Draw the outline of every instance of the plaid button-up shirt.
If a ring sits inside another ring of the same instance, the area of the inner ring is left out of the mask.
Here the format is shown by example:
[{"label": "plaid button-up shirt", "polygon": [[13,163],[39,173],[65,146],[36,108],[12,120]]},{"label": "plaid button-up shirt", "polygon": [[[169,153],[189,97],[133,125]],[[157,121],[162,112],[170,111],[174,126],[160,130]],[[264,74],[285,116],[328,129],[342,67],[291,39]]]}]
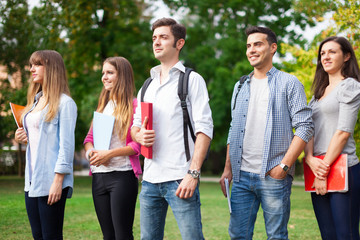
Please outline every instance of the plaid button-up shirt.
[{"label": "plaid button-up shirt", "polygon": [[[285,155],[292,141],[294,134],[306,142],[310,140],[313,135],[314,129],[312,121],[312,115],[311,108],[308,107],[303,85],[296,77],[272,67],[267,73],[269,87],[270,91],[268,107],[267,111],[262,162],[261,177],[265,178],[266,173],[279,164]],[[230,157],[234,181],[238,182],[240,177],[243,142],[250,95],[250,78],[253,73],[251,73],[238,93],[239,81],[235,85],[231,102],[232,112],[231,111],[232,119],[230,126],[227,143],[230,144]],[[292,166],[289,172],[292,176],[294,172],[294,166]],[[251,132],[251,129],[246,130]]]}]

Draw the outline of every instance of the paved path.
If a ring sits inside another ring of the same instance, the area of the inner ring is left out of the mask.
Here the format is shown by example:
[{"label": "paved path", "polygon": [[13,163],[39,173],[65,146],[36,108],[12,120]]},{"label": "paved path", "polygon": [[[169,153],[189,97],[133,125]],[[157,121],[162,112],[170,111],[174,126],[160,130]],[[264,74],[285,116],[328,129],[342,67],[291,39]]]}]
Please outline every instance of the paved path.
[{"label": "paved path", "polygon": [[[201,181],[204,182],[216,182],[218,183],[220,179],[219,177],[209,177],[203,176],[205,177],[201,177]],[[76,171],[75,170],[74,175],[77,176],[88,176],[89,172],[89,170],[85,169],[86,170]],[[296,186],[304,186],[304,182],[302,181],[293,181],[293,185]]]}]

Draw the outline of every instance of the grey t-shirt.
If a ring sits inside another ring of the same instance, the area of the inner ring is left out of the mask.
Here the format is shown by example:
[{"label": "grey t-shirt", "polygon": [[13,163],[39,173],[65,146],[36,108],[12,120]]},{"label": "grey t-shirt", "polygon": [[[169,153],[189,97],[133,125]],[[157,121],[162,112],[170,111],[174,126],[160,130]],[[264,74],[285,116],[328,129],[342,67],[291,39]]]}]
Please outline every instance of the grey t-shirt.
[{"label": "grey t-shirt", "polygon": [[326,154],[330,142],[336,130],[339,130],[352,133],[344,147],[342,153],[348,154],[348,166],[350,167],[358,163],[359,159],[356,155],[356,145],[353,136],[353,134],[360,106],[360,82],[359,82],[352,78],[348,78],[339,83],[326,97],[319,101],[312,98],[309,105],[312,109],[313,113],[312,117],[313,119],[315,129],[314,140],[314,156],[322,155]]}]

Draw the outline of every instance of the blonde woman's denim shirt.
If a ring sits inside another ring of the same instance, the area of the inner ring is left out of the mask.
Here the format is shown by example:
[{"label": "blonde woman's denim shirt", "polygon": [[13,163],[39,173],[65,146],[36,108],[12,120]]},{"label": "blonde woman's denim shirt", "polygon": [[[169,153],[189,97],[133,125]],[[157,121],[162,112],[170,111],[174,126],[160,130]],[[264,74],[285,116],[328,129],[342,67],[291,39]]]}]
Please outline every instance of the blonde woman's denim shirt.
[{"label": "blonde woman's denim shirt", "polygon": [[[60,100],[58,111],[54,118],[49,122],[44,121],[48,110],[48,105],[41,112],[41,118],[39,126],[39,142],[37,152],[37,157],[33,172],[31,172],[30,161],[31,163],[30,146],[29,142],[27,145],[26,154],[25,181],[25,192],[28,192],[29,197],[39,197],[49,195],[49,191],[56,173],[65,174],[64,178],[62,188],[70,187],[67,197],[69,198],[72,196],[73,188],[73,165],[75,141],[75,128],[77,116],[77,107],[73,99],[65,94],[62,94]],[[39,99],[42,95],[42,91],[36,95],[34,103],[30,111],[26,113],[25,118],[27,114],[33,110],[37,104]],[[24,128],[27,134],[28,134],[25,120],[24,123]]]}]

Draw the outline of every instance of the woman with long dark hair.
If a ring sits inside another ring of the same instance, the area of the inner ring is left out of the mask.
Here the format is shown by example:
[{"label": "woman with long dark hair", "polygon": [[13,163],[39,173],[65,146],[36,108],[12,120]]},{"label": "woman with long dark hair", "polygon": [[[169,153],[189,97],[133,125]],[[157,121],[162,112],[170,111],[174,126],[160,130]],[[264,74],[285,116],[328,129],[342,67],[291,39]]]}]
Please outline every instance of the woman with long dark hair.
[{"label": "woman with long dark hair", "polygon": [[27,100],[27,104],[21,119],[24,127],[16,130],[15,135],[15,140],[20,143],[27,144],[26,153],[25,182],[25,200],[27,212],[31,227],[34,239],[63,239],[62,233],[66,198],[70,198],[72,194],[73,184],[73,165],[75,138],[74,133],[77,115],[77,108],[75,102],[71,99],[68,84],[65,67],[62,57],[58,52],[50,50],[35,51],[30,58],[30,71],[32,74],[32,80],[28,89]]},{"label": "woman with long dark hair", "polygon": [[139,160],[140,145],[132,141],[130,133],[134,110],[136,109],[137,101],[134,97],[135,88],[131,64],[124,57],[110,57],[104,61],[102,73],[102,78],[103,88],[99,98],[97,112],[116,117],[112,135],[109,150],[100,150],[94,149],[92,126],[84,142],[87,158],[90,162],[93,179],[92,186],[93,199],[97,216],[100,224],[104,239],[133,239],[132,229],[133,225],[136,201],[138,192],[138,175],[142,173]]},{"label": "woman with long dark hair", "polygon": [[[314,185],[316,192],[311,194],[313,206],[320,230],[322,239],[359,239],[360,171],[360,167],[359,160],[356,154],[356,145],[353,136],[353,134],[359,111],[360,103],[360,70],[352,47],[348,40],[342,37],[333,36],[326,39],[320,44],[318,55],[317,66],[313,86],[314,95],[309,104],[313,111],[313,118],[315,129],[315,133],[313,138],[308,144],[305,150],[306,156],[306,161],[315,175]],[[344,193],[342,192],[328,192],[327,187],[327,178],[331,164],[335,161],[340,154],[347,154],[348,164],[348,191]],[[326,155],[322,161],[313,156]]]}]

